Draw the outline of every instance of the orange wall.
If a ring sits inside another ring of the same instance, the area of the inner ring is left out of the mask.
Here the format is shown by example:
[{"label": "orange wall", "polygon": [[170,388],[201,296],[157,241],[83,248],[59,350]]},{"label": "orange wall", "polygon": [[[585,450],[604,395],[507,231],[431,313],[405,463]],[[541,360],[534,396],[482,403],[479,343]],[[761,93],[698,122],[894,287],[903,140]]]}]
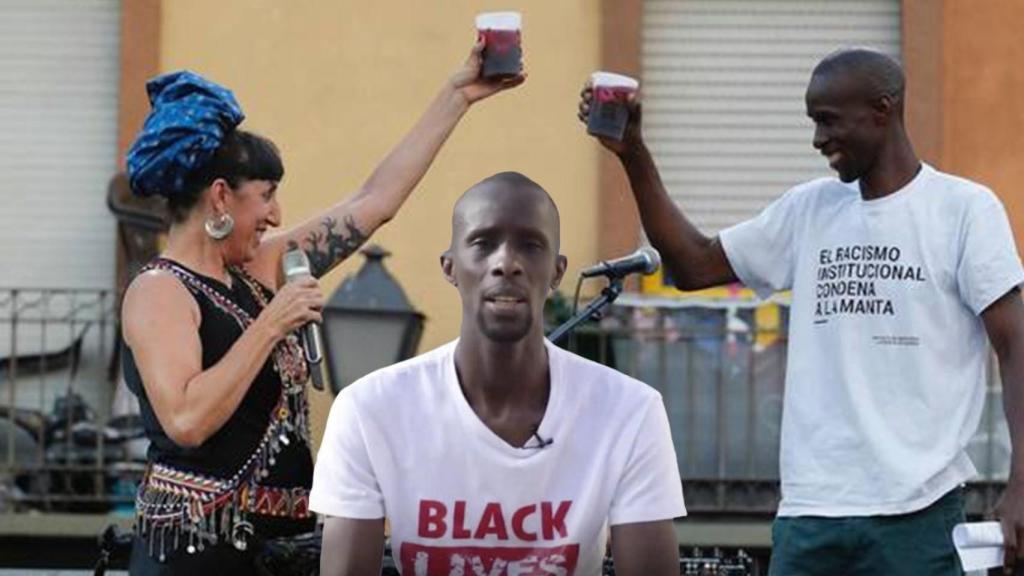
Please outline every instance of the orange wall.
[{"label": "orange wall", "polygon": [[978,181],[990,187],[1000,196],[1008,211],[1020,251],[1024,252],[1024,198],[1019,189],[1024,181],[1024,157],[1019,148],[1024,134],[1024,46],[1019,25],[1024,22],[1024,3],[1019,0],[945,0],[943,31],[943,122],[945,127],[942,146],[944,170]]}]

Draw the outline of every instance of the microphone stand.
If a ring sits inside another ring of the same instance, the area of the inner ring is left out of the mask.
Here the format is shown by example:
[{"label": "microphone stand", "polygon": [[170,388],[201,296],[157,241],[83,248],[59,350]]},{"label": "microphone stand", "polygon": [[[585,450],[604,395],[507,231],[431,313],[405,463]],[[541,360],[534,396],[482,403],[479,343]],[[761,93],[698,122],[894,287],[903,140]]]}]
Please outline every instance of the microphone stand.
[{"label": "microphone stand", "polygon": [[549,341],[556,343],[563,338],[579,324],[600,312],[603,308],[614,302],[623,290],[623,278],[619,276],[612,276],[609,280],[609,284],[602,290],[601,295],[593,300],[581,311],[551,332],[548,336]]}]

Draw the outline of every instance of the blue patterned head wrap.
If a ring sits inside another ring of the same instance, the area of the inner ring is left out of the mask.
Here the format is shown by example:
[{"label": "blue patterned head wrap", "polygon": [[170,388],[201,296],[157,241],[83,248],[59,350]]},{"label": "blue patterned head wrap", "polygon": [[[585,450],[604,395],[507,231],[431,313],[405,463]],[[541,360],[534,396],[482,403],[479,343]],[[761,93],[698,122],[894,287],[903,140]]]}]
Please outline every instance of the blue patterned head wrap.
[{"label": "blue patterned head wrap", "polygon": [[189,71],[178,71],[154,78],[146,84],[152,109],[140,133],[127,153],[127,168],[130,187],[134,194],[141,196],[161,195],[171,197],[182,193],[190,175],[210,160],[226,135],[245,118],[231,91]]}]

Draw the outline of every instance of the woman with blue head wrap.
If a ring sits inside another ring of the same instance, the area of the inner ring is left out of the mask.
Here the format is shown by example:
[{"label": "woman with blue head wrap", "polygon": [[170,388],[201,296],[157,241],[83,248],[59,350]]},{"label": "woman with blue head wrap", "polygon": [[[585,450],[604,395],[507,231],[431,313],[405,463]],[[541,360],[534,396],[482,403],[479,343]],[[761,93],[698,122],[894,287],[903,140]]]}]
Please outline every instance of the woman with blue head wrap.
[{"label": "woman with blue head wrap", "polygon": [[[306,390],[309,373],[295,330],[309,322],[319,322],[324,299],[315,280],[354,252],[380,226],[392,218],[417,184],[456,124],[473,103],[525,81],[523,75],[491,82],[480,77],[482,45],[475,46],[463,67],[450,78],[413,128],[383,160],[356,193],[296,228],[270,234],[282,221],[276,192],[285,171],[278,150],[270,140],[237,128],[245,116],[231,91],[187,70],[158,77],[146,85],[153,109],[127,156],[130,187],[136,195],[160,195],[167,200],[173,220],[164,252],[136,277],[127,290],[122,308],[126,382],[139,398],[150,446],[148,467],[136,500],[136,535],[131,564],[131,574],[251,574],[260,540],[311,530],[315,520],[307,507],[312,475]],[[285,250],[299,248],[309,257],[311,278],[285,283],[279,272]]]}]

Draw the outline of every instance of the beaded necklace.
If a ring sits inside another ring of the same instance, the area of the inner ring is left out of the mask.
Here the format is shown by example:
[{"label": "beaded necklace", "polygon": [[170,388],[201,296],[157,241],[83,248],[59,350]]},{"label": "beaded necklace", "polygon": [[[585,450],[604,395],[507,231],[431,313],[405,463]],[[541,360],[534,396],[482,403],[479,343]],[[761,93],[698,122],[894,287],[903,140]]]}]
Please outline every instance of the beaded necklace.
[{"label": "beaded necklace", "polygon": [[[148,465],[136,499],[136,533],[148,541],[149,554],[164,562],[168,551],[177,549],[182,538],[187,539],[186,551],[191,554],[203,551],[207,543],[212,545],[227,538],[239,550],[245,550],[254,531],[252,523],[248,521],[248,513],[263,510],[266,501],[287,502],[283,509],[277,506],[275,514],[297,518],[308,518],[308,493],[303,489],[293,489],[281,498],[271,489],[258,485],[276,463],[276,455],[295,438],[309,444],[309,409],[305,383],[310,375],[297,337],[293,332],[276,344],[272,356],[273,366],[281,381],[281,392],[267,428],[255,449],[241,467],[229,479],[214,478],[156,463]],[[253,317],[236,303],[197,278],[194,273],[169,260],[158,259],[141,269],[140,273],[152,270],[166,271],[178,278],[193,294],[200,294],[233,319],[243,331],[253,322]],[[268,303],[261,286],[243,270],[233,268],[229,271],[246,285],[263,310]],[[159,554],[155,549],[159,538]]]}]

